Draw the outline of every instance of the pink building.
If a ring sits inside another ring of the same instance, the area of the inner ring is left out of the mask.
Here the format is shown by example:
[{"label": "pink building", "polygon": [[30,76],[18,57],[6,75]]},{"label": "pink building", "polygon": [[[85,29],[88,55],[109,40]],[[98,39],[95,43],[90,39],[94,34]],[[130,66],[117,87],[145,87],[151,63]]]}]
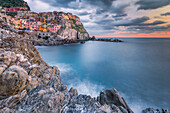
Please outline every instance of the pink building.
[{"label": "pink building", "polygon": [[25,10],[27,10],[23,7],[12,7],[8,8],[5,8],[5,11],[11,11],[15,12]]},{"label": "pink building", "polygon": [[61,27],[61,25],[53,25],[48,27],[49,32],[56,33]]},{"label": "pink building", "polygon": [[33,22],[27,21],[26,28],[26,29],[33,30],[38,30],[38,26],[37,22]]}]

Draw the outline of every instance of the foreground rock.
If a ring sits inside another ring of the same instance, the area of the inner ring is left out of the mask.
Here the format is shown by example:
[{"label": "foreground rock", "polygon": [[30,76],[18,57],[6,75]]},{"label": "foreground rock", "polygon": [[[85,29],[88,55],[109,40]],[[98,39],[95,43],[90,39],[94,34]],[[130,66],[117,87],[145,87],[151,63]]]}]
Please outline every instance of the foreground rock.
[{"label": "foreground rock", "polygon": [[30,81],[29,81],[27,72],[22,68],[18,66],[14,65],[11,66],[2,73],[0,77],[0,98],[4,98],[8,97],[12,95],[18,94],[19,93],[23,90],[28,86]]},{"label": "foreground rock", "polygon": [[11,38],[9,39],[2,39],[0,42],[0,112],[4,113],[8,112],[17,113],[15,112],[28,113],[32,112],[41,113],[48,113],[46,112],[52,113],[56,112],[61,113],[61,112],[66,113],[71,113],[69,112],[78,113],[91,113],[95,112],[98,113],[102,112],[127,113],[133,113],[124,100],[115,89],[106,90],[100,93],[100,96],[96,99],[86,95],[78,95],[77,90],[72,88],[68,91],[67,86],[63,85],[60,79],[59,72],[58,68],[54,66],[55,67],[48,66],[48,64],[43,61],[37,49],[33,46],[32,42],[24,40],[20,40],[16,38]]},{"label": "foreground rock", "polygon": [[120,95],[117,91],[116,89],[109,89],[111,90],[106,90],[101,92],[99,97],[98,98],[99,102],[103,105],[106,105],[104,104],[109,105],[116,105],[120,110],[128,113],[132,113],[132,111],[129,107],[126,102]]}]

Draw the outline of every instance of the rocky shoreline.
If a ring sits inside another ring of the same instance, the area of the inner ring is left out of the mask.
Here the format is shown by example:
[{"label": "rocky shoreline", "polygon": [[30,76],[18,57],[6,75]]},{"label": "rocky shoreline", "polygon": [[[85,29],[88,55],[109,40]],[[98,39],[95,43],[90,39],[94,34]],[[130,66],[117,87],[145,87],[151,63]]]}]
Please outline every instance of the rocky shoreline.
[{"label": "rocky shoreline", "polygon": [[77,40],[69,39],[59,40],[53,41],[47,40],[42,42],[33,40],[32,39],[33,45],[38,46],[54,46],[59,45],[70,44],[74,44],[78,43],[83,44],[87,42],[85,41],[96,41],[111,42],[124,42],[122,40],[118,39],[114,39],[100,38],[98,39],[94,38],[90,38],[86,40]]},{"label": "rocky shoreline", "polygon": [[101,38],[95,38],[94,36],[91,38],[89,39],[93,41],[98,41],[111,42],[124,42],[122,40],[118,39],[113,39]]},{"label": "rocky shoreline", "polygon": [[110,111],[118,113],[134,113],[129,107],[123,98],[119,94],[116,89],[111,89],[103,91],[100,94],[96,99],[86,95],[78,95],[77,90],[72,87],[69,91],[67,88],[60,80],[59,70],[56,66],[52,67],[45,63],[41,57],[37,49],[33,46],[32,42],[18,39],[16,38],[12,38],[10,39],[2,39],[0,43],[0,62],[1,66],[0,71],[1,76],[0,77],[0,112],[3,113],[9,112],[16,113],[20,112],[23,113],[38,112],[36,113],[48,112],[69,113],[69,112],[78,113],[82,112],[86,113],[103,112],[108,112]]},{"label": "rocky shoreline", "polygon": [[[33,44],[34,42],[29,39],[20,39],[23,35],[17,33],[12,31],[8,25],[2,22],[0,25],[0,29],[4,31],[0,35],[6,38],[0,38],[0,113],[57,113],[117,113],[133,113],[133,112],[124,99],[120,95],[116,89],[110,89],[102,91],[97,98],[92,98],[91,96],[78,94],[77,90],[73,88],[67,90],[67,86],[62,83],[60,79],[60,73],[59,69],[55,66],[49,66],[41,57],[38,51]],[[149,108],[141,112],[144,113],[170,113],[164,110],[161,111]],[[12,35],[13,37],[7,38]]]},{"label": "rocky shoreline", "polygon": [[[133,112],[128,105],[124,99],[119,94],[116,89],[110,89],[102,91],[97,98],[93,98],[87,95],[79,95],[76,89],[72,88],[68,90],[66,86],[61,82],[58,68],[54,66],[53,67],[49,66],[46,62],[44,62],[40,55],[38,51],[34,46],[31,41],[19,40],[21,39],[13,38],[11,39],[2,39],[0,42],[0,113],[29,113],[33,112],[40,113],[48,113],[46,112],[52,113],[56,112],[61,113],[133,113]],[[170,113],[164,110],[161,111],[149,108],[141,112],[143,113]]]}]

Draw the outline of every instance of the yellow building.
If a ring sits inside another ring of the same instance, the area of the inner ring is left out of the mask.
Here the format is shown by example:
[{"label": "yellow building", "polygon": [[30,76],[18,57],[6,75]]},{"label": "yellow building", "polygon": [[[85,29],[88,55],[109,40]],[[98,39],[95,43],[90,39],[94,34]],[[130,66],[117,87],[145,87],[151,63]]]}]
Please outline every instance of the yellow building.
[{"label": "yellow building", "polygon": [[64,18],[67,20],[69,20],[69,17],[66,15],[64,15]]}]

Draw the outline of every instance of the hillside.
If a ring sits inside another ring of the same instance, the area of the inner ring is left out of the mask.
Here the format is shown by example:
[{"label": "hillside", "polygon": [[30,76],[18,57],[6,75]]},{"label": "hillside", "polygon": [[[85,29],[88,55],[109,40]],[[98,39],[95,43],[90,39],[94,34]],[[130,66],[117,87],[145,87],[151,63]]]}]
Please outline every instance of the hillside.
[{"label": "hillside", "polygon": [[28,2],[26,2],[22,0],[0,0],[0,6],[5,7],[3,8],[16,7],[27,7],[28,9],[29,11],[30,9],[30,8],[27,3]]},{"label": "hillside", "polygon": [[[9,24],[15,29],[18,30],[29,30],[37,32],[39,35],[33,36],[39,38],[34,38],[34,40],[41,40],[41,45],[49,45],[49,43],[53,45],[55,44],[57,40],[61,40],[65,39],[72,40],[87,40],[89,39],[89,35],[88,33],[81,22],[79,17],[70,13],[59,12],[55,11],[51,12],[41,12],[37,13],[32,11],[24,11],[21,9],[15,9],[15,7],[27,7],[30,9],[28,5],[25,1],[21,0],[7,0],[9,1],[0,0],[0,6],[4,7],[2,8],[9,7],[14,7],[13,9],[8,9],[5,14],[6,14],[14,19],[11,19]],[[44,33],[38,33],[40,32],[48,32],[48,33],[44,35]]]}]

